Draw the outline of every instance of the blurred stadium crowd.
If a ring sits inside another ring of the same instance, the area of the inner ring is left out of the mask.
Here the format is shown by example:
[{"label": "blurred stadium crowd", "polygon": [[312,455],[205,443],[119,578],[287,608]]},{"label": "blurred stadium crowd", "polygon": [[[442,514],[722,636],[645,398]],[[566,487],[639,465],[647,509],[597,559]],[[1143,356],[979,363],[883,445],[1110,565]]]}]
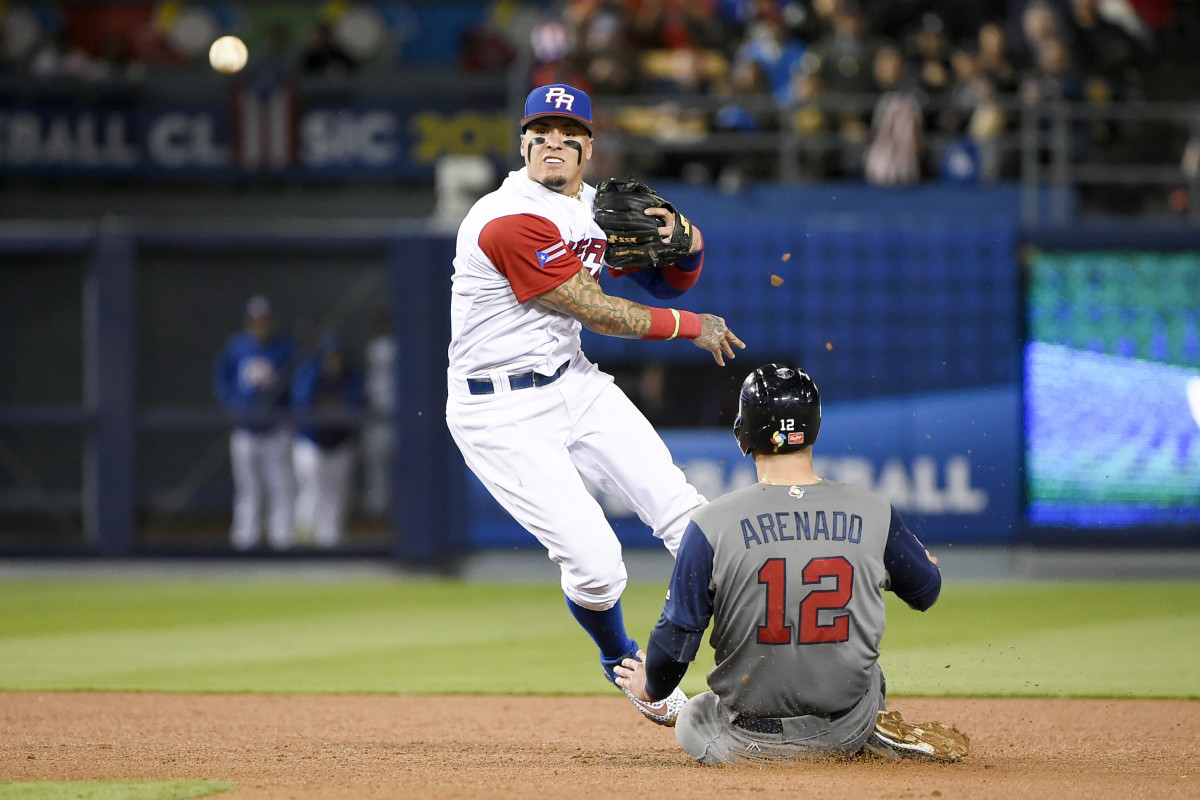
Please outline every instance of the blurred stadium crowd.
[{"label": "blurred stadium crowd", "polygon": [[[991,179],[1015,175],[1012,152],[996,145],[1018,125],[1014,109],[1019,102],[1066,100],[1099,104],[1189,93],[1187,71],[1171,86],[1157,78],[1173,74],[1161,64],[1189,61],[1199,30],[1194,11],[1170,3],[1117,0],[1010,0],[1003,2],[940,0],[850,0],[667,2],[579,0],[566,5],[556,38],[539,31],[534,83],[555,79],[577,82],[601,94],[709,95],[722,99],[714,108],[700,109],[681,104],[672,114],[622,115],[624,128],[654,130],[658,137],[698,137],[713,132],[795,131],[809,138],[834,133],[844,146],[820,151],[805,164],[806,178],[863,176],[875,183],[900,185],[937,172],[950,178],[964,163]],[[1112,143],[1116,131],[1086,131],[1075,146]],[[957,144],[939,151],[923,146],[923,136],[946,137]],[[760,177],[772,162],[744,159],[751,177]],[[771,104],[755,104],[749,99],[766,95]]]},{"label": "blurred stadium crowd", "polygon": [[[794,180],[858,177],[880,185],[903,185],[925,179],[987,181],[1017,177],[1021,106],[1060,99],[1099,107],[1137,100],[1194,101],[1200,73],[1194,54],[1200,43],[1200,4],[1183,0],[565,0],[557,2],[335,2],[330,3],[168,2],[10,3],[0,7],[0,68],[9,75],[89,81],[138,80],[150,70],[204,68],[207,45],[220,33],[236,32],[250,43],[251,68],[281,76],[341,79],[422,67],[480,74],[506,73],[529,85],[565,81],[594,93],[601,128],[663,145],[639,160],[625,152],[624,168],[700,181],[778,178],[778,136],[791,134],[798,142]],[[1073,159],[1133,164],[1163,150],[1162,129],[1110,121],[1073,123],[1068,148]],[[725,134],[740,135],[744,146],[694,147]]]}]

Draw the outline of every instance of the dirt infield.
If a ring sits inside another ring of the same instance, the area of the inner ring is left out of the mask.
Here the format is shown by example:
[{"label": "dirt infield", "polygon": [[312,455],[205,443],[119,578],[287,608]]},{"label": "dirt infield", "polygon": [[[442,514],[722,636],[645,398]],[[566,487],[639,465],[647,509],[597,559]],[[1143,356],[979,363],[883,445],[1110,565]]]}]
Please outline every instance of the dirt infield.
[{"label": "dirt infield", "polygon": [[647,723],[620,697],[508,697],[274,696],[56,693],[0,694],[0,780],[215,779],[236,783],[237,789],[220,797],[271,800],[321,798],[548,798],[615,797],[684,798],[999,798],[1200,798],[1200,702],[994,699],[958,700],[895,699],[890,705],[913,720],[936,719],[956,725],[972,737],[972,754],[956,765],[855,760],[752,767],[705,768],[679,750],[672,731]]}]

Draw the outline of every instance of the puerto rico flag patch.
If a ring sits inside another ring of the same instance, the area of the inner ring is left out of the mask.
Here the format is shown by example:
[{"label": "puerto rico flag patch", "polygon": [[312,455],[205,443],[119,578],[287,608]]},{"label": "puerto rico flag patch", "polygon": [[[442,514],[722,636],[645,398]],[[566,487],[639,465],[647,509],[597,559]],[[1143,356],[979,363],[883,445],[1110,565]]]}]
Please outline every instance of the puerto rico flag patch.
[{"label": "puerto rico flag patch", "polygon": [[547,263],[562,255],[566,252],[566,245],[560,240],[544,250],[537,250],[536,253],[540,268],[544,270]]}]

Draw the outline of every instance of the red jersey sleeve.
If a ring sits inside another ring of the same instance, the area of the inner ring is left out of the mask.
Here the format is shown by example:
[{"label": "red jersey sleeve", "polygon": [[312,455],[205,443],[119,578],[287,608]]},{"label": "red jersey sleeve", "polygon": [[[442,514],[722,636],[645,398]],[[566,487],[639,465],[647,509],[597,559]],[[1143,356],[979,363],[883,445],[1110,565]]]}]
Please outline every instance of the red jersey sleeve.
[{"label": "red jersey sleeve", "polygon": [[523,302],[556,288],[577,273],[584,265],[563,240],[559,229],[546,218],[531,214],[515,214],[495,219],[485,225],[479,236],[479,246],[499,272],[507,278],[518,301]]}]

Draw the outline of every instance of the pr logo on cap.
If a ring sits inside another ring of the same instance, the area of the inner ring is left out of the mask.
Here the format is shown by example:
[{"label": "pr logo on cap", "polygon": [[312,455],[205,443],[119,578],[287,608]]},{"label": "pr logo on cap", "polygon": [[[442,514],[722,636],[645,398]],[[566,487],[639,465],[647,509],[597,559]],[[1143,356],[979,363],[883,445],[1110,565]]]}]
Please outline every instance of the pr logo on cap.
[{"label": "pr logo on cap", "polygon": [[554,84],[536,88],[528,95],[525,106],[525,114],[520,123],[522,130],[532,121],[541,117],[554,116],[566,117],[580,121],[591,135],[594,130],[590,97],[583,91],[565,84]]},{"label": "pr logo on cap", "polygon": [[555,86],[546,91],[545,101],[548,105],[552,101],[556,109],[561,109],[565,107],[565,110],[570,111],[574,102],[575,95],[568,93],[564,87]]}]

